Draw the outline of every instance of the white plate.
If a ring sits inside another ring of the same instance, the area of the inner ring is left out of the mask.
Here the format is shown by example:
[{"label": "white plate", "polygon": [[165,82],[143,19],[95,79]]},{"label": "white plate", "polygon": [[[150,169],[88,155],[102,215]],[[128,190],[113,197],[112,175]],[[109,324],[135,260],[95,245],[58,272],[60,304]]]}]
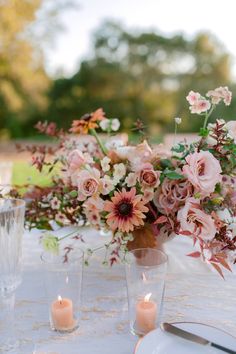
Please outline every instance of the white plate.
[{"label": "white plate", "polygon": [[[164,332],[160,328],[151,332],[142,339],[139,343],[134,354],[203,354],[212,353],[219,354],[223,354],[224,352],[214,348],[210,346],[205,346],[194,343],[183,339],[174,335]],[[203,337],[218,344],[229,348],[236,351],[236,338],[214,327],[208,326],[203,324],[182,322],[183,323],[175,323],[175,325],[182,329]]]}]

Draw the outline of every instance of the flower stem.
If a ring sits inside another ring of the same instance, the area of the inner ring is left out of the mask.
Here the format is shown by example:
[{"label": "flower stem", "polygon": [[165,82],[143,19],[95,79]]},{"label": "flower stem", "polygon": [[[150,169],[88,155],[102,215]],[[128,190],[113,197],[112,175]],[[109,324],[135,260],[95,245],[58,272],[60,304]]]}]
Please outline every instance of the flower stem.
[{"label": "flower stem", "polygon": [[205,116],[204,124],[203,125],[203,129],[206,129],[207,124],[209,116],[207,113]]},{"label": "flower stem", "polygon": [[63,240],[64,239],[65,239],[74,234],[78,234],[78,231],[74,231],[72,232],[68,234],[67,234],[59,239],[58,240],[59,242]]},{"label": "flower stem", "polygon": [[89,131],[92,136],[94,136],[104,155],[107,155],[107,151],[108,152],[106,148],[103,144],[98,135],[97,134],[96,130],[94,129],[90,129]]},{"label": "flower stem", "polygon": [[204,122],[203,129],[206,129],[208,120],[212,113],[215,107],[215,105],[212,105],[211,109],[210,109],[209,113],[206,113]]},{"label": "flower stem", "polygon": [[174,147],[176,143],[177,127],[177,123],[175,122],[174,136]]}]

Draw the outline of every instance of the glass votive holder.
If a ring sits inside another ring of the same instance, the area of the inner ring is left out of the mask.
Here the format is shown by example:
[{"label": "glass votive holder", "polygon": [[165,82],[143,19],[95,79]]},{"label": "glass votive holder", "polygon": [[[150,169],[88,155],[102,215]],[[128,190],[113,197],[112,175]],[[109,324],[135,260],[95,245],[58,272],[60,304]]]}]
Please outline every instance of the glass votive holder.
[{"label": "glass votive holder", "polygon": [[79,327],[79,321],[81,305],[81,293],[83,272],[84,256],[83,251],[76,249],[67,256],[57,255],[45,252],[41,257],[45,270],[45,285],[49,308],[49,317],[51,329],[63,333],[72,332]]},{"label": "glass votive holder", "polygon": [[158,327],[161,321],[162,303],[163,303],[165,279],[166,275],[168,258],[166,254],[160,250],[148,248],[141,249],[136,249],[127,253],[126,258],[126,277],[127,285],[128,305],[130,328],[132,334],[142,336]]}]

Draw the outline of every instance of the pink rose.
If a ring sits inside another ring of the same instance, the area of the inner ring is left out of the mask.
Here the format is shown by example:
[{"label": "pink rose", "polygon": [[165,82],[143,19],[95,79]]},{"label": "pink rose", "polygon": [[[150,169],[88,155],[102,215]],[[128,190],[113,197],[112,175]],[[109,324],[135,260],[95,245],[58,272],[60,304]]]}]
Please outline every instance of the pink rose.
[{"label": "pink rose", "polygon": [[86,170],[82,170],[78,175],[77,177],[78,195],[78,200],[83,201],[87,198],[93,196],[97,193],[100,183],[99,181],[100,177],[100,173],[97,169],[93,168],[95,169],[91,169],[91,171]]},{"label": "pink rose", "polygon": [[76,149],[72,151],[69,154],[68,158],[68,162],[69,168],[68,167],[69,173],[71,173],[72,174],[79,170],[81,167],[85,162],[85,158],[83,154],[80,150]]},{"label": "pink rose", "polygon": [[213,219],[210,215],[205,213],[201,208],[200,201],[193,198],[189,198],[186,202],[185,206],[181,209],[179,211],[177,215],[177,219],[180,223],[181,231],[186,231],[190,232],[193,236],[200,237],[203,241],[208,241],[212,240],[215,236],[217,230]]},{"label": "pink rose", "polygon": [[234,139],[235,144],[236,142],[236,121],[230,121],[226,123],[226,127],[228,130],[228,132],[231,138]]},{"label": "pink rose", "polygon": [[195,188],[197,192],[199,192],[204,196],[206,196],[213,192],[214,192],[216,184],[222,180],[221,172],[222,172],[220,164],[218,160],[208,151],[201,151],[197,152],[187,155],[186,160],[187,164],[183,166],[183,172]]},{"label": "pink rose", "polygon": [[161,213],[169,215],[176,212],[179,208],[185,201],[187,199],[193,195],[193,186],[189,181],[185,180],[172,180],[165,178],[161,186],[157,191],[154,196],[153,201],[157,208]]},{"label": "pink rose", "polygon": [[157,187],[160,183],[160,178],[159,180],[160,174],[161,173],[153,170],[153,166],[149,163],[145,163],[141,168],[139,172],[139,179],[140,183],[148,187]]}]

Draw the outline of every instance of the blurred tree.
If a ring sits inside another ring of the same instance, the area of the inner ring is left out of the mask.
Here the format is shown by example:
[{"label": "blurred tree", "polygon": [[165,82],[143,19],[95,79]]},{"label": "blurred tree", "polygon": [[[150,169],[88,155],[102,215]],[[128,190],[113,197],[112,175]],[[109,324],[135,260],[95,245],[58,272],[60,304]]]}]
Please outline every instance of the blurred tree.
[{"label": "blurred tree", "polygon": [[[134,120],[140,118],[151,127],[152,134],[158,133],[163,126],[170,130],[173,123],[173,117],[178,116],[184,117],[188,115],[188,109],[185,98],[190,89],[199,90],[203,93],[212,88],[230,83],[231,71],[231,64],[229,55],[217,39],[206,33],[199,34],[192,40],[188,40],[182,35],[175,35],[171,37],[152,32],[141,33],[124,30],[119,24],[112,22],[106,22],[95,32],[94,39],[93,56],[89,59],[82,62],[78,73],[68,79],[59,79],[54,82],[49,95],[50,103],[48,114],[52,120],[56,120],[67,127],[71,119],[79,116],[100,106],[104,107],[109,116],[117,116],[121,118],[124,128],[130,128]],[[197,129],[202,121],[196,118],[196,120],[184,120],[183,130]]]},{"label": "blurred tree", "polygon": [[45,43],[45,33],[49,34],[50,40],[58,28],[58,12],[57,8],[64,9],[60,5],[66,4],[67,7],[70,2],[63,0],[36,0],[32,1],[24,0],[2,0],[0,3],[0,102],[1,106],[0,115],[0,132],[3,128],[9,130],[13,136],[17,136],[24,135],[30,117],[35,115],[39,117],[46,110],[48,101],[46,93],[50,83],[50,80],[45,72],[43,60],[42,43]]}]

